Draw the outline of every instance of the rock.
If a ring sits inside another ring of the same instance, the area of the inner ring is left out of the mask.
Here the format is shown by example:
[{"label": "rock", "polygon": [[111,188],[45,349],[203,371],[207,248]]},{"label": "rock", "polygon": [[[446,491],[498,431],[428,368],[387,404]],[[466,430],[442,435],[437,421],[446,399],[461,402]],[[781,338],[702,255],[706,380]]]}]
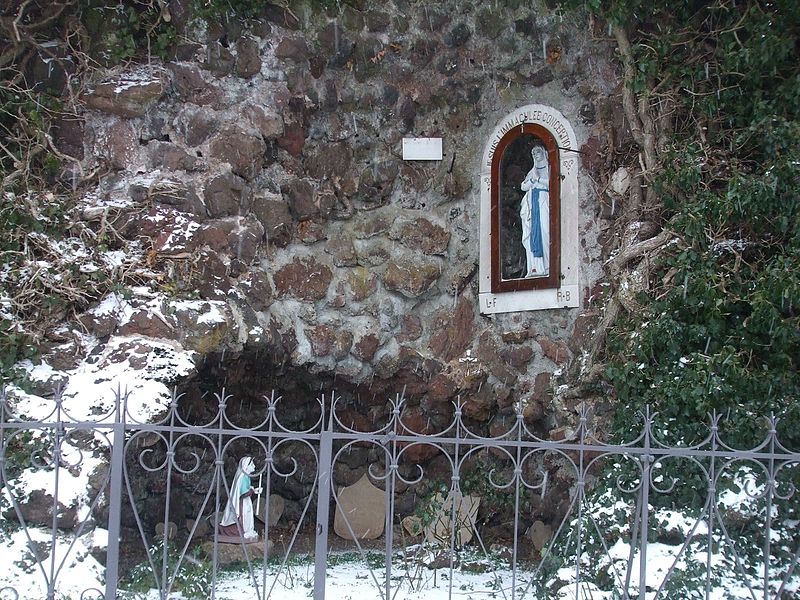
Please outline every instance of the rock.
[{"label": "rock", "polygon": [[286,123],[284,127],[284,132],[277,142],[279,146],[288,152],[291,156],[298,157],[301,155],[305,144],[306,132],[305,128],[300,123]]},{"label": "rock", "polygon": [[195,64],[189,64],[169,63],[167,66],[172,73],[172,81],[173,87],[180,98],[187,102],[190,102],[199,106],[203,106],[215,103],[222,98],[222,91],[212,84],[206,81],[200,69]]},{"label": "rock", "polygon": [[552,379],[553,374],[550,372],[541,372],[536,375],[534,382],[534,386],[531,398],[534,399],[544,407],[548,407],[553,398]]},{"label": "rock", "polygon": [[273,290],[269,278],[265,272],[255,269],[251,269],[239,284],[250,307],[256,311],[264,311],[272,304]]},{"label": "rock", "polygon": [[527,425],[533,425],[543,420],[546,414],[545,410],[546,406],[539,398],[532,396],[528,401],[523,408],[523,416],[524,420]]},{"label": "rock", "polygon": [[444,42],[447,46],[452,48],[461,46],[467,42],[470,38],[472,33],[467,23],[461,22],[450,29],[444,36]]},{"label": "rock", "polygon": [[239,217],[236,221],[236,225],[228,235],[228,246],[232,256],[236,258],[244,264],[249,265],[253,262],[264,235],[264,229],[261,224],[253,215],[243,218]]},{"label": "rock", "polygon": [[406,131],[412,131],[417,112],[416,104],[413,99],[407,96],[404,96],[398,105],[397,114],[402,121]]},{"label": "rock", "polygon": [[249,37],[242,37],[236,42],[237,55],[235,61],[235,71],[238,76],[242,78],[249,78],[260,72],[262,63],[259,53],[259,47],[257,42],[253,39]]},{"label": "rock", "polygon": [[541,69],[533,73],[529,76],[525,78],[528,84],[529,84],[533,87],[540,87],[554,80],[555,76],[552,69],[548,66]]},{"label": "rock", "polygon": [[[494,438],[505,436],[509,434],[513,429],[516,423],[517,419],[516,413],[514,409],[510,407],[506,407],[505,409],[497,412],[492,419],[488,428],[490,436]],[[503,456],[503,453],[498,453],[498,456]]]},{"label": "rock", "polygon": [[359,186],[358,190],[360,199],[368,204],[380,204],[390,196],[393,188],[393,183],[399,172],[399,166],[397,161],[393,160],[385,160],[372,165],[361,173],[359,180]]},{"label": "rock", "polygon": [[264,140],[269,140],[276,139],[283,135],[284,131],[283,118],[276,112],[271,112],[270,108],[252,105],[248,105],[244,110],[244,114],[250,122],[259,132]]},{"label": "rock", "polygon": [[[24,497],[19,497],[13,492],[21,515],[27,527],[36,526],[49,528],[53,526],[53,513],[54,499],[52,495],[42,489],[34,489]],[[56,528],[66,530],[71,530],[77,525],[77,503],[67,506],[59,501],[55,501],[56,509]],[[3,517],[11,523],[18,523],[18,515],[12,506],[4,512]]]},{"label": "rock", "polygon": [[357,255],[351,238],[341,233],[338,235],[333,235],[326,245],[325,252],[332,256],[334,265],[338,267],[357,266]]},{"label": "rock", "polygon": [[208,109],[203,109],[189,105],[179,117],[179,126],[183,133],[186,144],[191,147],[198,146],[207,140],[218,129],[218,120],[214,112]]},{"label": "rock", "polygon": [[401,520],[401,524],[408,534],[415,537],[421,536],[424,532],[424,528],[422,520],[419,516],[413,515],[409,515]]},{"label": "rock", "polygon": [[319,357],[323,357],[330,354],[334,344],[335,338],[334,330],[330,327],[325,325],[319,325],[305,328],[305,335],[310,343],[313,355]]},{"label": "rock", "polygon": [[110,126],[106,131],[106,137],[104,145],[110,166],[116,170],[123,170],[128,168],[133,159],[138,148],[138,139],[131,126],[127,121],[117,121]]},{"label": "rock", "polygon": [[286,185],[282,191],[285,197],[288,201],[289,209],[292,215],[296,220],[300,221],[309,219],[318,215],[320,211],[318,206],[315,201],[314,189],[307,180],[299,179],[293,179]]},{"label": "rock", "polygon": [[340,361],[348,356],[353,343],[353,334],[349,331],[343,330],[338,332],[337,330],[332,353],[334,358],[338,361]]},{"label": "rock", "polygon": [[275,57],[282,59],[288,59],[297,62],[303,62],[307,60],[310,54],[308,46],[304,38],[283,37],[275,49]]},{"label": "rock", "polygon": [[508,344],[520,344],[531,338],[531,334],[529,328],[520,328],[520,329],[504,331],[502,332],[501,337],[503,341]]},{"label": "rock", "polygon": [[99,84],[85,94],[83,98],[87,105],[92,108],[111,114],[129,118],[141,117],[155,101],[161,97],[165,89],[164,82],[160,76],[145,77],[140,79],[122,76],[116,81]]},{"label": "rock", "polygon": [[418,27],[425,32],[440,33],[453,16],[445,7],[437,6],[417,13]]},{"label": "rock", "polygon": [[350,292],[350,298],[356,302],[360,302],[373,295],[377,290],[377,275],[373,273],[364,267],[357,267],[348,272],[347,276],[347,280]]},{"label": "rock", "polygon": [[462,395],[463,405],[463,412],[466,417],[481,422],[486,422],[491,416],[496,404],[495,394],[491,386],[485,385],[474,392]]},{"label": "rock", "polygon": [[199,224],[187,214],[170,208],[154,206],[148,212],[129,224],[137,236],[151,238],[153,250],[166,254],[176,254],[193,250],[195,245],[194,238],[194,232],[199,228]]},{"label": "rock", "polygon": [[207,354],[218,349],[230,331],[228,312],[229,308],[224,301],[203,301],[183,302],[174,306],[174,312],[178,327],[176,329],[179,333],[180,341],[185,347],[201,354]]},{"label": "rock", "polygon": [[266,524],[270,527],[276,526],[284,512],[286,503],[284,498],[277,494],[271,494],[266,502],[263,502],[260,507],[258,517]]},{"label": "rock", "polygon": [[152,310],[146,309],[137,309],[128,317],[127,321],[119,326],[117,333],[122,336],[135,335],[144,336],[154,338],[169,338],[174,336],[174,327],[162,318],[157,317]]},{"label": "rock", "polygon": [[624,167],[619,167],[612,175],[610,185],[611,183],[611,190],[619,196],[624,196],[630,188],[631,179],[628,170]]},{"label": "rock", "polygon": [[337,535],[345,539],[375,539],[381,536],[384,530],[386,514],[385,509],[385,491],[378,488],[371,483],[368,476],[364,474],[361,479],[351,486],[343,488],[339,493],[334,522],[334,530]]},{"label": "rock", "polygon": [[[424,528],[426,542],[450,548],[452,532],[455,528],[454,544],[456,548],[460,548],[471,541],[481,500],[479,496],[465,495],[456,495],[451,491],[444,500],[441,494],[436,494],[431,501],[435,506],[433,522]],[[455,504],[455,525],[451,520],[451,513]]]},{"label": "rock", "polygon": [[364,16],[367,29],[371,32],[381,32],[386,31],[391,22],[391,18],[388,13],[377,9],[373,9],[366,12]]},{"label": "rock", "polygon": [[223,251],[228,245],[228,234],[231,228],[229,227],[227,222],[213,221],[204,224],[198,231],[195,236],[198,247],[203,246],[207,246],[213,251],[218,252]]},{"label": "rock", "polygon": [[309,175],[314,178],[321,180],[332,177],[344,177],[347,173],[352,161],[353,153],[349,143],[341,142],[339,143],[327,144],[321,147],[318,152],[309,158],[307,162],[307,167]]},{"label": "rock", "polygon": [[451,75],[457,73],[459,66],[459,55],[457,51],[452,51],[441,54],[439,58],[437,59],[435,67],[438,72],[443,75]]},{"label": "rock", "polygon": [[265,149],[264,142],[258,137],[236,128],[229,128],[217,135],[211,140],[209,148],[211,157],[230,164],[232,172],[248,180],[252,180],[259,172],[263,163],[263,157]]},{"label": "rock", "polygon": [[546,546],[552,537],[553,533],[552,527],[538,520],[532,524],[527,533],[536,551],[540,553]]},{"label": "rock", "polygon": [[217,253],[213,251],[204,251],[200,253],[198,263],[200,266],[200,271],[196,275],[194,282],[196,288],[201,298],[209,300],[218,300],[226,298],[228,292],[232,287],[228,274],[227,266],[222,261]]},{"label": "rock", "polygon": [[358,217],[352,228],[355,237],[359,239],[366,239],[374,237],[388,231],[392,225],[396,217],[395,213],[382,211],[363,213]]},{"label": "rock", "polygon": [[422,38],[415,41],[411,48],[411,54],[410,58],[412,65],[418,68],[423,68],[428,65],[435,55],[437,47],[437,44],[435,40],[428,38]]},{"label": "rock", "polygon": [[375,267],[383,264],[387,262],[391,256],[391,254],[385,243],[381,240],[371,240],[366,242],[360,242],[355,245],[358,258],[358,263],[363,266]]},{"label": "rock", "polygon": [[503,29],[508,28],[508,24],[496,10],[491,7],[484,7],[477,12],[475,20],[476,28],[479,35],[492,39],[496,39],[500,34]]},{"label": "rock", "polygon": [[[193,188],[193,184],[171,179],[160,179],[145,185],[141,182],[135,181],[131,184],[128,190],[131,198],[135,201],[153,203],[160,206],[154,206],[148,214],[148,218],[152,217],[155,222],[151,226],[143,225],[144,229],[140,233],[146,233],[152,237],[158,236],[167,227],[161,228],[157,221],[167,215],[170,221],[183,221],[185,217],[181,215],[174,215],[176,211],[164,212],[167,207],[202,218],[206,218],[206,210]],[[171,227],[175,230],[188,224],[184,222]],[[187,230],[181,237],[186,238]]]},{"label": "rock", "polygon": [[292,235],[293,223],[288,204],[280,194],[272,194],[268,192],[262,192],[253,197],[251,211],[256,216],[263,226],[267,242],[279,247],[285,247],[290,242]]},{"label": "rock", "polygon": [[505,385],[513,384],[518,378],[517,374],[508,368],[501,357],[501,353],[497,343],[489,330],[486,330],[480,335],[475,355],[479,362],[486,366],[495,377]]},{"label": "rock", "polygon": [[250,189],[244,180],[232,173],[226,172],[215,176],[206,183],[204,191],[205,204],[210,216],[216,218],[221,217],[234,216],[245,213],[249,203]]},{"label": "rock", "polygon": [[416,315],[403,315],[401,325],[400,333],[396,336],[398,341],[403,342],[416,340],[420,338],[423,332],[421,319]]},{"label": "rock", "polygon": [[595,328],[600,318],[600,313],[596,310],[591,310],[581,314],[577,317],[573,326],[572,336],[568,342],[568,346],[577,356],[584,350],[589,348],[592,339],[594,335]]},{"label": "rock", "polygon": [[207,537],[211,532],[212,530],[206,518],[202,518],[197,520],[191,519],[187,519],[185,522],[185,528],[187,532],[193,533],[192,537],[195,539]]},{"label": "rock", "polygon": [[558,365],[563,365],[569,362],[572,357],[571,353],[567,346],[562,342],[553,340],[545,337],[538,337],[536,341],[537,341],[542,349],[543,354],[552,361]]},{"label": "rock", "polygon": [[345,29],[359,31],[364,27],[364,18],[361,9],[363,6],[363,2],[360,6],[357,1],[353,6],[345,4],[341,13],[342,25]]},{"label": "rock", "polygon": [[526,371],[529,364],[534,355],[533,349],[529,346],[519,346],[511,348],[507,348],[502,351],[502,355],[504,360],[513,367],[523,372]]},{"label": "rock", "polygon": [[454,309],[444,309],[438,312],[431,320],[431,337],[429,341],[429,347],[433,355],[444,362],[448,362],[463,355],[466,349],[472,345],[475,327],[474,307],[468,299],[462,297]]},{"label": "rock", "polygon": [[276,290],[279,296],[290,296],[308,301],[320,300],[325,297],[332,278],[331,269],[326,265],[317,261],[313,256],[300,258],[295,256],[293,262],[282,267],[274,275]]},{"label": "rock", "polygon": [[305,244],[314,244],[322,240],[326,239],[327,233],[323,224],[317,219],[309,219],[299,223],[296,230],[297,237]]},{"label": "rock", "polygon": [[[255,542],[246,544],[246,555],[244,547],[241,543],[218,543],[216,549],[217,564],[222,566],[240,564],[255,560],[266,559],[268,554],[272,551],[273,543],[271,540],[262,540]],[[200,547],[201,553],[207,560],[211,560],[214,554],[214,543],[212,539],[203,543]]]},{"label": "rock", "polygon": [[398,292],[409,298],[417,298],[433,287],[441,274],[441,268],[438,263],[415,260],[406,257],[390,261],[383,275],[384,286],[389,290]]},{"label": "rock", "polygon": [[399,241],[406,246],[413,249],[417,249],[427,255],[446,255],[450,238],[450,232],[441,226],[433,223],[428,219],[420,217],[410,221],[396,221],[390,233],[390,238]]},{"label": "rock", "polygon": [[351,352],[355,357],[364,362],[368,362],[372,360],[380,344],[379,339],[374,334],[366,334],[357,341],[353,346]]},{"label": "rock", "polygon": [[51,130],[56,147],[63,153],[82,161],[84,157],[84,145],[85,125],[84,118],[77,116],[60,117],[55,120]]},{"label": "rock", "polygon": [[147,147],[149,154],[149,164],[151,168],[160,168],[171,171],[192,171],[197,167],[198,159],[186,152],[182,147],[168,142],[154,141],[148,144]]},{"label": "rock", "polygon": [[178,528],[174,522],[168,521],[165,528],[164,522],[158,522],[155,527],[155,531],[156,537],[161,538],[165,538],[164,534],[166,530],[166,538],[171,540],[175,538]]},{"label": "rock", "polygon": [[218,77],[222,77],[231,73],[233,70],[235,62],[235,58],[229,49],[225,47],[217,40],[208,44],[207,49],[206,62],[204,66]]}]

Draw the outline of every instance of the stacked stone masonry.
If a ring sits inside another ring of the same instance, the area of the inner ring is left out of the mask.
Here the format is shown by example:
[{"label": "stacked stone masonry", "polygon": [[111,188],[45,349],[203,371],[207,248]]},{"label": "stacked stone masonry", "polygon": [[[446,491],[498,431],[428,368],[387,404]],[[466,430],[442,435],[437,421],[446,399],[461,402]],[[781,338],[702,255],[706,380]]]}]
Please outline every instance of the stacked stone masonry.
[{"label": "stacked stone masonry", "polygon": [[[619,82],[605,44],[542,2],[446,0],[435,5],[408,0],[375,3],[350,2],[325,10],[293,1],[288,9],[266,3],[259,19],[225,25],[178,20],[182,41],[171,60],[109,71],[105,79],[86,86],[80,130],[83,144],[76,144],[73,125],[58,141],[79,158],[84,172],[102,172],[94,194],[105,201],[121,235],[140,243],[144,259],[167,274],[162,284],[176,295],[193,296],[222,307],[225,322],[205,327],[197,315],[165,314],[163,322],[128,320],[125,332],[171,338],[201,354],[263,351],[293,368],[333,375],[354,385],[379,381],[398,391],[404,387],[420,410],[445,411],[460,397],[469,418],[486,424],[506,419],[516,401],[524,403],[526,418],[547,432],[554,424],[552,398],[562,372],[581,358],[597,318],[603,235],[610,220],[596,194],[596,177],[609,139],[621,134],[612,98]],[[481,317],[477,301],[479,179],[481,153],[495,125],[516,108],[533,102],[556,107],[573,125],[581,151],[579,240],[582,307]],[[442,137],[443,161],[402,161],[402,137]],[[186,0],[171,0],[172,14],[186,16]],[[97,331],[109,325],[87,315],[86,326]]]}]

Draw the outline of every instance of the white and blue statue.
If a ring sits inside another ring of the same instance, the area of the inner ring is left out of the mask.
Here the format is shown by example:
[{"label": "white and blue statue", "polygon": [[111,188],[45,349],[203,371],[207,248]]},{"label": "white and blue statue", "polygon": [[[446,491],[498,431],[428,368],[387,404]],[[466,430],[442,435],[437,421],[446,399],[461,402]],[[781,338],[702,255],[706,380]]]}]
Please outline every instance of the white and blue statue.
[{"label": "white and blue statue", "polygon": [[229,490],[227,503],[218,530],[220,541],[253,542],[258,541],[258,534],[255,528],[255,524],[252,497],[256,495],[261,496],[261,488],[254,488],[251,481],[251,477],[255,471],[255,465],[252,457],[246,456],[239,461],[238,466]]},{"label": "white and blue statue", "polygon": [[521,202],[520,215],[522,226],[522,234],[521,239],[526,255],[526,273],[525,278],[549,276],[550,237],[549,218],[549,167],[546,147],[540,144],[535,144],[530,152],[534,164],[521,183],[521,190],[525,192]]}]

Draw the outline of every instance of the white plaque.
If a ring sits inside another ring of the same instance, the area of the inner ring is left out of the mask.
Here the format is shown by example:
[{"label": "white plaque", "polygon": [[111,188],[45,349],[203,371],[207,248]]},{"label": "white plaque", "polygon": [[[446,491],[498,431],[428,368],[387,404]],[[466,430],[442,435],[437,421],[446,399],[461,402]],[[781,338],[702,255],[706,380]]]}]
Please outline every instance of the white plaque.
[{"label": "white plaque", "polygon": [[402,140],[403,156],[403,160],[442,160],[442,138],[405,138]]}]

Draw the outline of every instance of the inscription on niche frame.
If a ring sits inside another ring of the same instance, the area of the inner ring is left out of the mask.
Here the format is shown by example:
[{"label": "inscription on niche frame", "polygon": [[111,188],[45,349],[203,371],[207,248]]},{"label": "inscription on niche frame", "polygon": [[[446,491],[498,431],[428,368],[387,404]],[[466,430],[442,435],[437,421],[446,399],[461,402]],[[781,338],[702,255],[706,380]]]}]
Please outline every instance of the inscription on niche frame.
[{"label": "inscription on niche frame", "polygon": [[[528,123],[537,123],[546,125],[555,132],[555,136],[559,147],[563,150],[571,149],[571,144],[568,131],[559,117],[545,110],[538,109],[523,112],[506,122],[500,129],[491,142],[486,167],[491,169],[491,164],[497,147],[503,137],[515,127]],[[562,171],[569,171],[573,167],[575,163],[574,159],[562,159]],[[489,183],[488,177],[485,181]]]}]

